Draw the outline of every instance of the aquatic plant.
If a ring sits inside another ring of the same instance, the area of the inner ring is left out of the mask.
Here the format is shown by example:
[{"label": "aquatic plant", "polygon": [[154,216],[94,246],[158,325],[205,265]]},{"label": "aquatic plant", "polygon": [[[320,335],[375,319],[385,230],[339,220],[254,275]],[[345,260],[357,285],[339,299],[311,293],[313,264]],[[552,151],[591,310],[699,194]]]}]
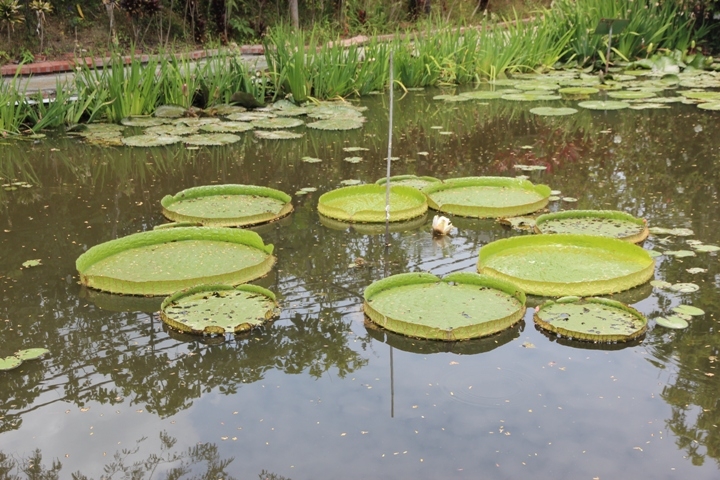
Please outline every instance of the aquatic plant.
[{"label": "aquatic plant", "polygon": [[0,134],[16,134],[20,132],[20,127],[26,119],[28,115],[29,106],[26,100],[26,86],[22,84],[18,69],[14,77],[8,82],[0,82]]}]

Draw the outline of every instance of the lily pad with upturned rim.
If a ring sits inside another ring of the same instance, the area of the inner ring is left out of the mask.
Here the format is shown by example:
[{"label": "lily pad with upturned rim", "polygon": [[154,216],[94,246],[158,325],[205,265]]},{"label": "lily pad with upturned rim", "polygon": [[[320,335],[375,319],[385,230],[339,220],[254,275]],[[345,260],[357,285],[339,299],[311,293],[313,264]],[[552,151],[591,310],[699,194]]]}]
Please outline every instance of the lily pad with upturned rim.
[{"label": "lily pad with upturned rim", "polygon": [[[419,177],[414,175],[399,175],[390,177],[390,181],[391,185],[403,185],[421,190],[429,185],[436,183],[442,183],[442,181],[434,177],[424,176]],[[377,180],[375,183],[379,185],[385,185],[388,179],[384,177]]]},{"label": "lily pad with upturned rim", "polygon": [[491,242],[480,249],[478,265],[478,272],[512,282],[527,293],[544,296],[560,297],[569,295],[590,296],[620,292],[645,283],[653,276],[655,263],[648,253],[639,246],[617,239],[588,235],[548,234],[508,238]]},{"label": "lily pad with upturned rim", "polygon": [[273,246],[264,244],[261,237],[255,232],[237,229],[204,227],[178,227],[143,232],[134,234],[97,245],[89,249],[76,260],[76,267],[80,275],[81,284],[106,292],[137,295],[167,295],[180,290],[202,284],[217,284],[238,285],[266,275],[274,265]]},{"label": "lily pad with upturned rim", "polygon": [[161,306],[161,319],[172,328],[188,333],[204,335],[223,335],[227,333],[242,333],[267,322],[278,315],[275,295],[267,289],[254,285],[242,285],[235,287],[224,285],[202,285],[175,293],[164,300]]},{"label": "lily pad with upturned rim", "polygon": [[620,211],[594,210],[572,210],[541,215],[537,219],[535,229],[537,233],[546,234],[562,233],[567,234],[585,234],[616,238],[630,242],[638,243],[644,240],[649,234],[647,225],[644,220]]},{"label": "lily pad with upturned rim", "polygon": [[[375,184],[344,187],[330,191],[320,196],[318,204],[318,212],[327,217],[348,222],[372,223],[385,222],[386,214],[385,210],[386,190],[385,186]],[[404,186],[391,186],[390,193],[390,221],[394,222],[408,220],[424,214],[428,207],[425,196],[415,188]]]},{"label": "lily pad with upturned rim", "polygon": [[479,218],[493,218],[517,216],[534,212],[546,206],[549,198],[551,189],[545,185],[536,185],[526,180],[506,177],[465,177],[447,180],[443,183],[429,185],[422,190],[427,195],[429,207],[442,212],[463,216]]},{"label": "lily pad with upturned rim", "polygon": [[281,191],[265,187],[250,185],[227,184],[193,187],[182,191],[174,195],[166,195],[161,201],[164,216],[175,222],[190,222],[199,223],[206,226],[246,226],[269,222],[283,217],[291,213],[293,209],[290,196]]},{"label": "lily pad with upturned rim", "polygon": [[554,300],[550,300],[539,306],[534,315],[534,321],[539,327],[557,334],[579,340],[602,342],[626,342],[637,338],[645,333],[647,329],[647,318],[635,309],[617,301],[601,298],[592,298],[567,297]]},{"label": "lily pad with upturned rim", "polygon": [[525,311],[525,294],[511,284],[478,274],[461,272],[448,275],[441,279],[429,273],[410,273],[391,276],[375,282],[366,288],[364,294],[364,312],[373,322],[391,331],[412,337],[450,341],[482,337],[505,330],[522,319]]}]

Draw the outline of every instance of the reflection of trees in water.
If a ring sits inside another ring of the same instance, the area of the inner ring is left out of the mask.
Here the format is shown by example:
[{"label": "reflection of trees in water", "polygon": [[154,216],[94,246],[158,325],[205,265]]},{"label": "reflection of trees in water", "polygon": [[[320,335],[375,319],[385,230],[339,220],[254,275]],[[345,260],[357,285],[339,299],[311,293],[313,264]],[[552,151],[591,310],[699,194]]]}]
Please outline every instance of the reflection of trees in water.
[{"label": "reflection of trees in water", "polygon": [[[102,479],[150,480],[162,472],[163,478],[178,480],[216,480],[220,478],[231,480],[236,478],[227,473],[227,469],[234,460],[234,457],[223,459],[219,454],[217,445],[212,443],[204,443],[181,450],[174,449],[177,439],[162,431],[159,435],[159,451],[146,453],[146,437],[139,439],[134,447],[116,451],[109,462],[103,468]],[[0,451],[0,477],[4,480],[57,480],[70,477],[61,474],[62,463],[54,458],[49,466],[44,466],[42,453],[38,448],[30,456],[23,458],[15,458]],[[259,480],[291,480],[262,469],[258,476]],[[71,479],[76,480],[91,480],[82,471],[72,472]]]}]

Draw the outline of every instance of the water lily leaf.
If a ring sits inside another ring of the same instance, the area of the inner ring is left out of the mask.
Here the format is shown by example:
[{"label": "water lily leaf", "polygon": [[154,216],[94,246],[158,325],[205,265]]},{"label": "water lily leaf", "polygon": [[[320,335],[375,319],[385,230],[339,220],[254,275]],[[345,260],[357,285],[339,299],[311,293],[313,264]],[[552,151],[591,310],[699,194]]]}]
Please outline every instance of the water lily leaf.
[{"label": "water lily leaf", "polygon": [[175,118],[184,117],[186,110],[184,107],[176,105],[160,105],[155,111],[153,115],[156,117],[165,118]]},{"label": "water lily leaf", "polygon": [[189,135],[197,133],[200,127],[188,126],[180,124],[171,125],[165,124],[166,125],[161,125],[150,127],[145,130],[145,133],[151,135],[161,135],[176,136]]},{"label": "water lily leaf", "polygon": [[41,259],[35,259],[31,260],[28,260],[22,263],[22,266],[25,268],[33,267],[41,265]]},{"label": "water lily leaf", "polygon": [[571,210],[541,215],[537,218],[536,231],[545,234],[561,233],[574,234],[588,234],[616,238],[635,243],[642,242],[648,235],[648,230],[645,221],[624,212],[604,210]]},{"label": "water lily leaf", "polygon": [[430,153],[425,151],[424,151],[417,152],[417,155],[424,156],[428,156],[429,154]]},{"label": "water lily leaf", "polygon": [[265,323],[279,314],[273,293],[257,285],[241,285],[235,288],[223,285],[203,285],[176,293],[165,299],[161,306],[161,319],[171,327],[184,332],[203,335],[223,335],[227,333],[242,333]]},{"label": "water lily leaf", "polygon": [[664,289],[668,289],[673,286],[670,282],[668,282],[660,280],[654,280],[649,282],[652,286],[657,288]]},{"label": "water lily leaf", "polygon": [[572,299],[565,298],[557,301],[548,301],[542,304],[536,311],[534,318],[535,323],[540,327],[551,332],[576,339],[588,341],[614,341],[625,342],[636,338],[644,334],[647,328],[647,319],[638,310],[616,301],[602,298]]},{"label": "water lily leaf", "polygon": [[512,167],[519,170],[531,172],[532,171],[543,171],[547,170],[547,166],[539,165],[527,165],[517,164]]},{"label": "water lily leaf", "polygon": [[720,110],[720,102],[708,102],[706,103],[701,103],[696,106],[700,109],[706,110],[715,111],[716,111]]},{"label": "water lily leaf", "polygon": [[678,93],[680,93],[683,97],[693,99],[705,101],[710,102],[720,102],[720,92],[714,91],[682,91]]},{"label": "water lily leaf", "polygon": [[239,133],[249,131],[253,129],[253,124],[247,122],[231,121],[222,122],[204,125],[198,128],[202,131],[209,133]]},{"label": "water lily leaf", "polygon": [[32,348],[28,349],[21,350],[15,353],[16,357],[23,361],[37,359],[41,358],[50,353],[49,349],[43,348]]},{"label": "water lily leaf", "polygon": [[509,226],[515,230],[522,231],[533,231],[535,227],[536,223],[536,219],[534,217],[522,216],[517,216],[515,217],[503,217],[498,219],[499,223]]},{"label": "water lily leaf", "polygon": [[526,293],[546,296],[587,295],[598,295],[623,291],[644,283],[653,277],[655,263],[645,250],[632,243],[612,238],[587,235],[555,234],[551,235],[524,235],[494,241],[480,248],[478,267],[478,272],[511,281]]},{"label": "water lily leaf", "polygon": [[538,107],[530,110],[530,112],[536,115],[543,116],[562,116],[575,114],[579,111],[573,108],[561,107]]},{"label": "water lily leaf", "polygon": [[352,163],[354,164],[359,163],[363,160],[362,157],[347,157],[343,159],[345,162]]},{"label": "water lily leaf", "polygon": [[313,187],[303,187],[305,188],[301,188],[300,190],[306,193],[310,193],[318,191],[317,190],[317,188]]},{"label": "water lily leaf", "polygon": [[223,116],[228,116],[233,114],[246,112],[247,110],[246,108],[241,106],[235,105],[230,105],[224,104],[214,106],[207,109],[209,113],[216,115]]},{"label": "water lily leaf", "polygon": [[677,258],[692,257],[696,256],[695,252],[687,250],[680,250],[672,251],[674,250],[669,250],[662,253],[665,255],[674,256]]},{"label": "water lily leaf", "polygon": [[561,200],[561,197],[555,195],[551,195],[548,199],[549,202],[553,202]]},{"label": "water lily leaf", "polygon": [[365,151],[369,151],[369,149],[368,148],[360,147],[345,147],[344,146],[343,151],[348,152],[354,152]]},{"label": "water lily leaf", "polygon": [[705,311],[699,308],[693,306],[687,305],[680,305],[673,308],[672,311],[681,314],[692,316],[700,316],[705,314]]},{"label": "water lily leaf", "polygon": [[363,124],[362,117],[335,117],[318,121],[307,124],[307,127],[312,129],[327,130],[338,130],[336,131],[358,129],[362,128]]},{"label": "water lily leaf", "polygon": [[696,267],[687,269],[686,268],[686,272],[693,274],[703,273],[707,272],[707,269],[703,268]]},{"label": "water lily leaf", "polygon": [[587,101],[579,102],[578,105],[583,108],[594,110],[616,110],[628,108],[631,105],[627,102],[610,100],[606,101],[599,101]]},{"label": "water lily leaf", "polygon": [[670,289],[677,292],[682,293],[690,293],[698,291],[700,287],[693,283],[676,283],[671,286]]},{"label": "water lily leaf", "polygon": [[18,367],[22,364],[22,360],[15,356],[9,356],[7,357],[0,357],[0,371],[5,371],[13,369]]},{"label": "water lily leaf", "polygon": [[452,341],[487,336],[509,328],[525,315],[525,295],[509,283],[473,273],[453,273],[442,279],[427,273],[407,273],[392,276],[376,281],[366,288],[364,294],[364,312],[373,322],[388,330],[405,335],[418,338]]},{"label": "water lily leaf", "polygon": [[212,124],[219,123],[222,121],[217,118],[204,117],[200,118],[188,118],[186,117],[178,119],[174,120],[175,125],[181,125],[193,127],[199,127]]},{"label": "water lily leaf", "polygon": [[472,98],[467,96],[453,95],[438,95],[433,97],[433,100],[441,100],[447,102],[461,102],[468,101],[472,100]]},{"label": "water lily leaf", "polygon": [[577,87],[568,87],[560,88],[557,92],[565,96],[575,97],[576,96],[586,96],[594,94],[599,93],[599,89],[594,87],[581,86]]},{"label": "water lily leaf", "polygon": [[682,318],[676,315],[665,317],[659,317],[655,318],[656,324],[662,326],[666,328],[675,329],[683,329],[689,326],[688,322]]},{"label": "water lily leaf", "polygon": [[694,235],[693,230],[686,228],[672,228],[672,229],[657,227],[650,227],[648,231],[652,234],[661,235],[686,236],[690,236]]},{"label": "water lily leaf", "polygon": [[178,136],[166,135],[135,135],[135,136],[122,137],[122,144],[134,147],[147,147],[166,146],[180,142],[184,139]]},{"label": "water lily leaf", "polygon": [[559,100],[563,98],[559,95],[539,93],[509,93],[501,96],[501,98],[505,100],[516,101],[544,101]]},{"label": "water lily leaf", "polygon": [[362,183],[361,180],[353,179],[347,179],[339,182],[341,185],[348,186],[360,185]]},{"label": "water lily leaf", "polygon": [[[424,176],[420,177],[413,175],[399,175],[391,177],[390,178],[391,185],[399,185],[408,186],[420,190],[431,184],[438,183],[442,181],[434,177]],[[385,185],[388,180],[384,177],[377,180],[375,183],[381,185]]]},{"label": "water lily leaf", "polygon": [[306,163],[318,163],[323,161],[319,158],[305,156],[301,158],[302,161]]},{"label": "water lily leaf", "polygon": [[650,255],[650,256],[654,258],[659,257],[663,255],[663,253],[655,250],[650,249],[652,250],[647,250],[647,251]]},{"label": "water lily leaf", "polygon": [[255,136],[262,139],[273,140],[288,140],[301,138],[305,135],[302,133],[292,132],[284,130],[269,131],[259,130],[254,131]]},{"label": "water lily leaf", "polygon": [[277,115],[267,112],[263,112],[253,111],[251,112],[244,112],[231,114],[226,117],[228,120],[237,121],[248,122],[252,122],[258,120],[274,118]]},{"label": "water lily leaf", "polygon": [[563,197],[562,199],[564,202],[573,203],[578,201],[578,199],[574,197]]},{"label": "water lily leaf", "polygon": [[253,127],[263,129],[281,129],[292,128],[304,125],[304,121],[294,118],[267,118],[265,119],[261,119],[255,120],[251,122]]},{"label": "water lily leaf", "polygon": [[659,103],[642,103],[638,104],[634,104],[629,107],[630,109],[634,110],[657,109],[664,109],[671,108],[666,105]]},{"label": "water lily leaf", "polygon": [[120,123],[125,126],[138,127],[147,127],[161,125],[167,123],[167,119],[145,116],[134,116],[132,117],[128,117],[121,119]]},{"label": "water lily leaf", "polygon": [[612,91],[607,94],[609,97],[619,99],[643,99],[647,98],[656,97],[657,95],[656,93],[647,91],[632,91],[627,90],[623,91]]},{"label": "water lily leaf", "polygon": [[218,146],[235,143],[241,139],[239,136],[227,133],[209,133],[205,134],[200,134],[192,135],[183,139],[183,141],[186,145],[205,146]]},{"label": "water lily leaf", "polygon": [[692,246],[696,252],[701,252],[705,253],[710,252],[715,252],[720,251],[720,247],[719,247],[715,245],[706,245],[702,244],[704,245],[700,245]]},{"label": "water lily leaf", "polygon": [[501,97],[504,93],[504,91],[473,91],[471,92],[464,92],[458,95],[461,97],[466,97],[475,100],[484,100],[497,99]]},{"label": "water lily leaf", "polygon": [[[370,223],[385,222],[386,187],[375,184],[344,187],[330,191],[320,196],[318,204],[318,212],[327,217],[341,221]],[[423,215],[428,209],[425,195],[414,188],[399,185],[390,187],[390,221],[395,222],[407,220]]]}]

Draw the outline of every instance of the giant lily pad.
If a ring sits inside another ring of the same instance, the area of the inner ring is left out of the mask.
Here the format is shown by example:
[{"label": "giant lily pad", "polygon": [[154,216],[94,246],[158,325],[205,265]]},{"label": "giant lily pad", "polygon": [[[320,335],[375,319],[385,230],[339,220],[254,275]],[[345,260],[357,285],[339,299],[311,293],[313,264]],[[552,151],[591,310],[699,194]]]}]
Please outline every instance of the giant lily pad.
[{"label": "giant lily pad", "polygon": [[542,304],[536,311],[534,317],[535,323],[542,328],[560,335],[577,339],[598,342],[627,342],[644,334],[647,328],[647,319],[639,312],[633,308],[616,301],[602,298],[593,298],[565,297],[554,301],[550,300]]},{"label": "giant lily pad", "polygon": [[[333,219],[319,214],[319,219],[321,224],[334,230],[347,231],[351,230],[366,235],[377,235],[386,233],[386,227],[385,223],[351,223]],[[416,217],[410,220],[397,222],[391,222],[387,227],[388,232],[402,232],[415,230],[425,226],[427,219],[427,214]]]},{"label": "giant lily pad", "polygon": [[161,319],[172,328],[188,333],[209,335],[231,333],[241,333],[263,324],[277,315],[277,306],[274,293],[255,285],[241,285],[237,287],[222,285],[202,285],[175,293],[164,300],[161,306]]},{"label": "giant lily pad", "polygon": [[169,219],[176,222],[193,222],[208,226],[245,226],[268,222],[288,215],[293,209],[290,196],[281,191],[261,186],[228,184],[195,187],[184,190],[173,196],[167,195],[162,200],[163,214]]},{"label": "giant lily pad", "polygon": [[[419,177],[414,175],[399,175],[397,176],[390,177],[390,181],[391,185],[400,185],[412,187],[420,190],[431,184],[437,183],[441,183],[442,181],[434,177],[426,176]],[[377,180],[375,184],[381,185],[385,185],[388,178],[384,177]]]},{"label": "giant lily pad", "polygon": [[541,215],[537,218],[535,230],[540,233],[588,234],[616,238],[635,243],[643,241],[649,234],[647,225],[644,220],[623,212],[617,211],[593,210],[572,210]]},{"label": "giant lily pad", "polygon": [[514,237],[495,241],[480,249],[478,267],[479,273],[512,282],[527,293],[545,296],[564,296],[569,295],[588,296],[606,294],[623,291],[646,282],[653,276],[655,261],[645,250],[631,243],[616,239],[589,235],[550,234],[544,235]]},{"label": "giant lily pad", "polygon": [[485,276],[471,273],[456,273],[448,275],[442,279],[427,273],[408,273],[392,276],[372,283],[364,292],[364,312],[373,322],[391,331],[418,338],[452,341],[487,336],[509,328],[525,315],[525,294],[512,284]]},{"label": "giant lily pad", "polygon": [[167,295],[180,290],[202,284],[217,284],[236,285],[247,282],[267,274],[275,262],[272,245],[265,245],[259,235],[252,231],[223,228],[199,227],[179,227],[138,233],[97,245],[89,249],[76,260],[76,267],[80,274],[81,283],[92,288],[113,293],[140,295]]},{"label": "giant lily pad", "polygon": [[435,210],[456,215],[480,218],[494,218],[516,216],[534,212],[546,206],[552,189],[545,185],[535,185],[526,180],[506,177],[466,177],[447,180],[440,184],[432,184],[422,189],[428,198],[428,205]]},{"label": "giant lily pad", "polygon": [[[319,213],[328,217],[342,221],[372,223],[385,222],[386,214],[385,210],[386,198],[386,186],[371,184],[339,188],[326,193],[319,197],[318,209]],[[415,188],[404,186],[391,186],[390,197],[390,221],[394,222],[408,220],[424,214],[428,207],[425,196]]]}]

